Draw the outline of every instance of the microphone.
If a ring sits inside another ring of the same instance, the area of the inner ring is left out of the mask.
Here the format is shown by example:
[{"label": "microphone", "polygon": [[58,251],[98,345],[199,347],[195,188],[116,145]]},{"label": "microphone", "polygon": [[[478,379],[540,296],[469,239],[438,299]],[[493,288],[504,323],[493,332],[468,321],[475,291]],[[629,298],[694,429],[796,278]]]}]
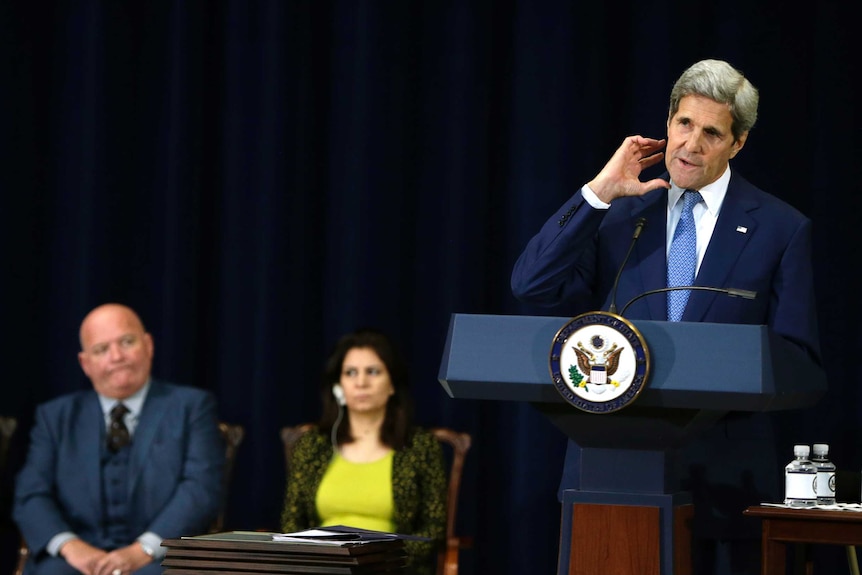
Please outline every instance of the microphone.
[{"label": "microphone", "polygon": [[619,313],[621,317],[631,304],[644,297],[655,294],[681,290],[708,291],[720,293],[733,297],[740,297],[744,299],[751,300],[755,299],[757,295],[756,291],[734,288],[722,288],[703,286],[675,286],[656,289],[647,291],[636,296],[627,302]]},{"label": "microphone", "polygon": [[616,297],[619,283],[622,272],[625,266],[646,222],[645,218],[641,217],[637,220],[628,250],[619,268],[613,283],[611,301],[607,312],[617,314],[616,301]]}]

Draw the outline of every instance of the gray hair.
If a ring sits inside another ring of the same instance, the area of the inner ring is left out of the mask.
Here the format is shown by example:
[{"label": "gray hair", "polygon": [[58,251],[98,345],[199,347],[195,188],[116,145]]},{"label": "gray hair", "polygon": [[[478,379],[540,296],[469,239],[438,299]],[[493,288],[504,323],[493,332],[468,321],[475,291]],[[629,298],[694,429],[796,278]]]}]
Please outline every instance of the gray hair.
[{"label": "gray hair", "polygon": [[757,89],[745,78],[743,74],[724,61],[718,60],[703,60],[694,64],[685,71],[675,83],[671,92],[668,119],[672,118],[678,110],[681,99],[688,95],[699,95],[728,106],[732,119],[731,129],[735,142],[756,123],[759,97]]}]

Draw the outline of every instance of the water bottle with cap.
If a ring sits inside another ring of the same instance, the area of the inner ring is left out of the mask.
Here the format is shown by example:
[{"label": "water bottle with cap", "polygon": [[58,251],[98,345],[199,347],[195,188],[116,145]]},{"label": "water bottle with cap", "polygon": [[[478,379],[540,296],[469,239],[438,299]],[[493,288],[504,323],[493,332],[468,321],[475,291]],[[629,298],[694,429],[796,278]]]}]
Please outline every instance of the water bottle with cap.
[{"label": "water bottle with cap", "polygon": [[835,492],[835,482],[836,466],[828,458],[829,444],[818,443],[812,446],[813,456],[811,460],[815,467],[816,471],[816,482],[815,486],[816,498],[817,505],[832,505],[836,503]]},{"label": "water bottle with cap", "polygon": [[817,499],[815,488],[817,471],[813,463],[809,460],[810,450],[809,445],[794,445],[794,459],[785,466],[785,497],[784,504],[791,507],[811,507],[816,505]]}]

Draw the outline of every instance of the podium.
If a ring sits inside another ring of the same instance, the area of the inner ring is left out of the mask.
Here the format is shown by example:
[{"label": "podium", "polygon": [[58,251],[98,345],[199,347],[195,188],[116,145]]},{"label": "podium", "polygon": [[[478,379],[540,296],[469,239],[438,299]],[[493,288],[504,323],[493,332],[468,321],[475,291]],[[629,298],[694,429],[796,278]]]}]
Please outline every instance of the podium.
[{"label": "podium", "polygon": [[631,405],[613,413],[597,414],[581,411],[565,401],[553,385],[548,359],[555,334],[572,318],[467,314],[452,314],[438,379],[451,398],[530,402],[582,449],[578,476],[562,487],[562,514],[558,574],[687,575],[691,572],[689,522],[693,512],[689,495],[681,491],[675,452],[730,411],[759,412],[810,407],[826,392],[826,375],[804,352],[771,332],[766,326],[678,322],[632,321],[647,342],[651,358],[651,373],[644,389]]}]

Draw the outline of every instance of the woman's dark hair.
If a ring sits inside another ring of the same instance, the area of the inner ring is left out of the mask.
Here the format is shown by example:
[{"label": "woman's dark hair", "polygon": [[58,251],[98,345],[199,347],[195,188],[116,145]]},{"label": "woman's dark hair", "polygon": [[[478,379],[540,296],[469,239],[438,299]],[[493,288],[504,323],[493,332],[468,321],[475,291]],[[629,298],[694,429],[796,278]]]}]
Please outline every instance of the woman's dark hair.
[{"label": "woman's dark hair", "polygon": [[[339,382],[344,360],[348,352],[353,349],[362,348],[373,350],[385,365],[395,392],[389,397],[381,433],[381,441],[386,445],[397,450],[403,448],[408,442],[411,428],[413,403],[409,388],[408,375],[406,364],[391,340],[381,332],[374,329],[365,328],[346,334],[339,339],[325,364],[321,391],[322,407],[322,415],[318,424],[321,432],[330,433],[337,418],[339,409],[332,392],[333,385]],[[339,445],[353,441],[346,416],[337,430],[337,441]]]}]

